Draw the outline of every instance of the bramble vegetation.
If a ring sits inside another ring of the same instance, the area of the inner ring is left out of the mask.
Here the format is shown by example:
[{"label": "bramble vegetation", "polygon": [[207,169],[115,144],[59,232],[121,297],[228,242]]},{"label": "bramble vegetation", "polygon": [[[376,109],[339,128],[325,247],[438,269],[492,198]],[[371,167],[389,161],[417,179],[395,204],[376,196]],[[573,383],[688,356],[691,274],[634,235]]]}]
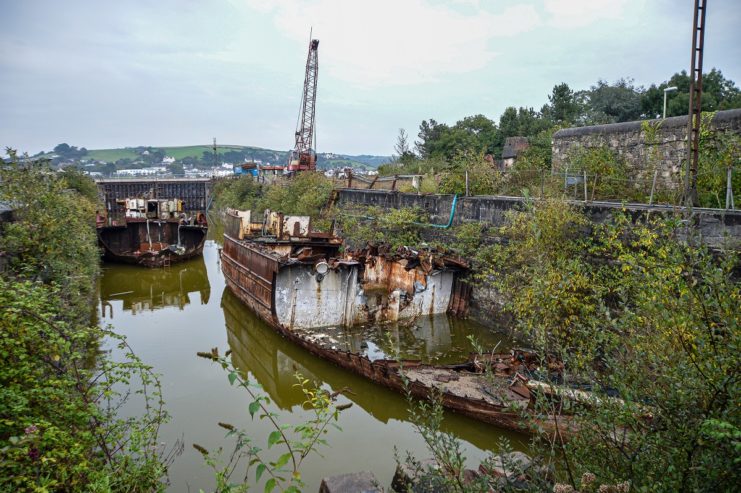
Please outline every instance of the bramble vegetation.
[{"label": "bramble vegetation", "polygon": [[[500,240],[482,247],[483,231],[480,225],[464,225],[455,230],[462,252],[478,265],[474,283],[495,289],[504,296],[516,330],[539,354],[557,356],[566,366],[561,380],[541,382],[553,392],[565,388],[591,391],[578,402],[536,393],[534,413],[521,416],[537,431],[537,418],[563,411],[571,416],[569,425],[561,424],[561,433],[536,435],[531,445],[537,461],[546,467],[526,485],[501,484],[502,491],[543,491],[547,481],[556,481],[552,491],[732,491],[741,479],[738,468],[741,430],[739,348],[740,340],[738,305],[741,300],[737,255],[731,252],[715,255],[690,237],[686,242],[680,236],[686,234],[680,219],[656,217],[633,223],[627,213],[606,224],[593,224],[577,209],[560,200],[531,201],[525,211],[510,211],[507,226],[486,232]],[[440,431],[442,413],[439,398],[421,404],[409,401],[414,422],[438,465],[427,469],[408,456],[406,463],[426,483],[448,491],[488,491],[491,477],[464,478],[462,453],[456,439]]]},{"label": "bramble vegetation", "polygon": [[336,215],[337,226],[346,244],[352,247],[362,247],[369,243],[375,244],[386,243],[390,244],[393,249],[403,246],[417,246],[421,240],[420,236],[422,215],[420,210],[412,208],[403,208],[386,211],[377,207],[368,207],[339,211]]},{"label": "bramble vegetation", "polygon": [[703,113],[701,123],[697,185],[699,202],[702,207],[726,208],[727,174],[730,170],[732,174],[732,189],[734,193],[735,203],[741,202],[741,135],[725,132],[719,132],[711,128],[710,123],[715,115],[714,113]]},{"label": "bramble vegetation", "polygon": [[[227,431],[227,438],[234,438],[235,444],[227,462],[223,463],[221,458],[223,448],[213,452],[196,443],[192,446],[203,455],[208,466],[213,469],[216,482],[215,493],[235,493],[248,491],[251,472],[254,468],[254,483],[258,485],[264,476],[264,493],[269,493],[276,488],[289,493],[298,493],[304,485],[301,474],[301,468],[304,461],[311,453],[318,453],[318,448],[327,445],[326,436],[331,428],[341,430],[337,424],[340,412],[351,407],[352,403],[336,405],[335,401],[346,389],[331,393],[311,385],[309,381],[297,373],[295,377],[305,397],[303,408],[312,410],[313,416],[305,422],[293,426],[280,424],[280,418],[271,408],[271,401],[258,384],[250,381],[233,364],[229,357],[229,351],[224,357],[220,356],[216,347],[209,352],[199,352],[198,356],[219,364],[227,373],[229,384],[242,388],[252,399],[248,407],[251,418],[267,419],[274,427],[267,439],[267,448],[263,450],[248,433],[227,423],[217,423]],[[285,451],[275,461],[265,458],[273,446],[282,447]],[[231,479],[239,469],[240,478]]]},{"label": "bramble vegetation", "polygon": [[282,179],[270,184],[259,184],[251,177],[242,177],[219,181],[214,189],[215,205],[217,209],[233,208],[243,210],[252,210],[260,213],[267,209],[293,215],[310,215],[314,220],[314,227],[319,229],[326,228],[330,223],[319,219],[323,208],[329,199],[332,188],[332,182],[320,173],[303,172],[289,179]]},{"label": "bramble vegetation", "polygon": [[513,314],[518,328],[542,354],[556,354],[566,363],[568,381],[592,390],[600,403],[577,408],[574,438],[559,444],[558,471],[565,471],[563,480],[577,487],[573,479],[588,471],[601,481],[613,483],[628,481],[634,491],[727,491],[739,482],[737,441],[733,437],[741,427],[738,355],[740,339],[738,308],[741,290],[733,271],[739,259],[729,251],[718,259],[703,247],[677,239],[680,223],[668,218],[632,223],[627,216],[619,216],[614,223],[590,226],[583,215],[560,201],[534,203],[529,211],[511,213],[510,223],[499,232],[507,241],[490,247],[481,257],[490,267],[479,275],[482,282],[491,283],[509,296],[508,310]]},{"label": "bramble vegetation", "polygon": [[[95,204],[71,187],[83,187],[77,175],[57,174],[39,165],[22,166],[11,150],[11,167],[0,171],[1,183],[0,198],[16,208],[14,221],[5,225],[0,242],[0,249],[8,259],[8,275],[58,285],[62,291],[70,294],[67,298],[69,314],[79,320],[90,315],[89,302],[93,293],[93,279],[97,275],[99,255],[92,221],[94,217]],[[68,181],[72,177],[75,181]]]},{"label": "bramble vegetation", "polygon": [[[134,355],[124,339],[92,322],[90,308],[99,258],[93,226],[95,204],[78,191],[91,190],[84,177],[56,173],[41,165],[21,161],[10,151],[10,165],[0,171],[0,199],[14,207],[14,221],[2,226],[0,251],[8,259],[0,278],[0,489],[4,491],[152,491],[165,489],[163,481],[169,461],[157,439],[159,426],[166,418],[156,375]],[[129,395],[143,401],[146,411],[141,417],[122,418],[116,413]],[[118,362],[99,352],[99,344],[105,338],[121,349],[123,360]]]}]

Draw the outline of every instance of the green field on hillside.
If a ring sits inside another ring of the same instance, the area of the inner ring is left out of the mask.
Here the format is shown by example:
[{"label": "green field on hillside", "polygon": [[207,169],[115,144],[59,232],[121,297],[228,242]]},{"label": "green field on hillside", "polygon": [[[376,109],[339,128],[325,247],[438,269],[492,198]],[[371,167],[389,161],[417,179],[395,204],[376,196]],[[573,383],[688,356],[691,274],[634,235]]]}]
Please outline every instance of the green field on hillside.
[{"label": "green field on hillside", "polygon": [[138,155],[135,150],[124,148],[122,149],[110,149],[88,150],[88,154],[84,158],[110,162],[114,162],[118,160],[127,158],[133,160],[138,158]]},{"label": "green field on hillside", "polygon": [[[186,157],[202,157],[204,152],[213,153],[213,146],[203,145],[197,146],[169,147],[157,148],[163,150],[166,154],[168,156],[174,157],[175,159],[180,160]],[[245,146],[231,145],[217,145],[217,150],[220,154],[229,150],[235,150],[239,151],[246,148]]]},{"label": "green field on hillside", "polygon": [[[118,160],[127,158],[134,160],[138,158],[139,154],[135,148],[120,148],[116,149],[97,149],[89,150],[86,158],[110,162],[114,162]],[[212,153],[212,147],[207,145],[198,145],[194,146],[168,147],[152,147],[152,149],[163,150],[167,156],[171,156],[178,160],[188,157],[202,157],[204,152]],[[228,150],[240,150],[245,148],[245,146],[229,145],[217,145],[218,151],[222,153]]]}]

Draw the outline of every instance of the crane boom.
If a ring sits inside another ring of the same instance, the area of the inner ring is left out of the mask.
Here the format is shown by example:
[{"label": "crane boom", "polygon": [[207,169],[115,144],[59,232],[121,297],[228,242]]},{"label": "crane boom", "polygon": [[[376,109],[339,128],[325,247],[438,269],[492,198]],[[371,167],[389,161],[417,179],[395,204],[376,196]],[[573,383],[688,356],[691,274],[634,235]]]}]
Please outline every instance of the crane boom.
[{"label": "crane boom", "polygon": [[289,171],[316,170],[316,157],[314,149],[312,148],[314,135],[316,94],[318,73],[318,50],[319,40],[311,39],[309,45],[306,66],[299,125],[295,133],[295,144],[288,167]]}]

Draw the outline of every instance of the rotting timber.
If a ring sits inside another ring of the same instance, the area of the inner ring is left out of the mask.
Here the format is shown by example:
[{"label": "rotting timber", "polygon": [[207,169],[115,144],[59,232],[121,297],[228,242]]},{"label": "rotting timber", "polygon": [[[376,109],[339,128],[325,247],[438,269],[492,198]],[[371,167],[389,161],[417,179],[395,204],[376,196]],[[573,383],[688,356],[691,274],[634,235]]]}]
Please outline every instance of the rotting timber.
[{"label": "rotting timber", "polygon": [[527,387],[528,376],[537,369],[537,359],[526,353],[472,355],[470,360],[457,365],[432,365],[410,360],[376,359],[366,351],[354,352],[348,350],[331,337],[332,331],[358,324],[391,322],[447,312],[465,316],[470,290],[461,277],[468,271],[468,264],[461,258],[433,250],[391,249],[385,245],[340,253],[342,239],[332,234],[312,231],[310,218],[266,211],[262,222],[252,222],[251,212],[229,210],[226,214],[221,266],[229,289],[282,336],[315,355],[397,392],[409,391],[416,398],[425,399],[438,392],[444,407],[464,415],[508,429],[525,432],[533,424],[546,431],[556,431],[558,423],[568,426],[565,419],[558,420],[553,416],[540,416],[530,424],[527,416],[536,417],[533,408],[535,394]]},{"label": "rotting timber", "polygon": [[125,216],[121,219],[115,219],[98,215],[96,221],[98,241],[104,252],[105,261],[139,265],[147,267],[160,267],[187,260],[202,255],[208,229],[208,225],[205,214],[199,213],[192,215],[184,213],[183,201],[174,199],[170,200],[133,198],[120,201],[126,206]]}]

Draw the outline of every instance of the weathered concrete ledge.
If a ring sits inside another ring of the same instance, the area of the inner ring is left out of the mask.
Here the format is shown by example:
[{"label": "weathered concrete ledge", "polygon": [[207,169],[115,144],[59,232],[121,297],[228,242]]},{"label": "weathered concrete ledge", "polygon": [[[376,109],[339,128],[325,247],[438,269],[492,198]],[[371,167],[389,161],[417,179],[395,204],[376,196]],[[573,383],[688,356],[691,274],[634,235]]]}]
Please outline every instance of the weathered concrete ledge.
[{"label": "weathered concrete ledge", "polygon": [[[566,128],[557,131],[554,135],[554,139],[600,134],[602,135],[636,131],[640,132],[643,127],[644,121],[631,121],[627,122]],[[712,122],[713,126],[723,129],[729,128],[738,129],[741,124],[741,109],[734,109],[730,110],[724,110],[716,112]],[[654,125],[660,123],[663,129],[679,128],[686,132],[688,121],[688,115],[684,115],[663,119],[648,120],[648,123]]]},{"label": "weathered concrete ledge", "polygon": [[[453,195],[422,195],[392,191],[343,189],[339,191],[338,204],[373,206],[389,209],[418,207],[428,214],[431,222],[439,224],[447,224],[450,216],[453,199]],[[741,251],[741,210],[731,210],[700,208],[693,208],[688,224],[692,227],[687,230],[697,233],[702,242],[711,248],[719,250],[734,250]],[[511,210],[522,210],[525,205],[525,199],[520,197],[496,196],[470,196],[458,198],[453,221],[453,225],[471,222],[478,222],[495,226],[501,226],[505,224],[506,213]],[[666,217],[678,217],[684,219],[686,208],[662,205],[626,204],[607,202],[593,202],[569,201],[569,203],[582,208],[590,219],[596,223],[608,222],[618,213],[628,212],[636,220],[649,215],[660,215]]]}]

